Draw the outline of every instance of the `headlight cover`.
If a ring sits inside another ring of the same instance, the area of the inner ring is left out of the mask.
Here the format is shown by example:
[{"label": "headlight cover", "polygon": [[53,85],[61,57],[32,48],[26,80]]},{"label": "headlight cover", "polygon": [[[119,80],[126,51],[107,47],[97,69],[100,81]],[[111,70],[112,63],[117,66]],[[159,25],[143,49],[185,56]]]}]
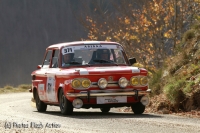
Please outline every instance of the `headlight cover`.
[{"label": "headlight cover", "polygon": [[72,82],[72,87],[75,89],[80,89],[80,90],[84,89],[88,89],[91,85],[91,81],[89,79],[85,78],[75,78],[77,79],[73,79]]},{"label": "headlight cover", "polygon": [[80,88],[81,86],[81,81],[77,79],[74,79],[72,82],[72,87],[75,88]]},{"label": "headlight cover", "polygon": [[98,84],[99,88],[104,89],[107,87],[108,83],[106,79],[105,78],[101,78],[98,80]]},{"label": "headlight cover", "polygon": [[140,80],[140,84],[144,86],[148,84],[148,78],[146,77],[141,77]]},{"label": "headlight cover", "polygon": [[118,82],[119,86],[122,88],[126,88],[128,84],[128,82],[126,78],[125,77],[121,77]]},{"label": "headlight cover", "polygon": [[82,87],[87,88],[89,88],[91,84],[91,81],[89,79],[86,79],[82,80]]},{"label": "headlight cover", "polygon": [[132,77],[130,80],[131,85],[133,85],[134,86],[139,85],[139,81],[138,77]]}]

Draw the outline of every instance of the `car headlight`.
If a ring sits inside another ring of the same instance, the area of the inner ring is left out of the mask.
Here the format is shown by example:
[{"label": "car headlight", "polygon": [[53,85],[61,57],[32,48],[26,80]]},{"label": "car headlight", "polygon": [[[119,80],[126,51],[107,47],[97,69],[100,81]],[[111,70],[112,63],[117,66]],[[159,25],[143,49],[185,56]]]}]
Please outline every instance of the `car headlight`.
[{"label": "car headlight", "polygon": [[108,83],[106,79],[105,78],[101,78],[100,80],[99,78],[98,84],[99,88],[103,89],[106,88]]},{"label": "car headlight", "polygon": [[133,85],[134,86],[139,84],[139,80],[138,77],[132,77],[130,81],[131,85]]},{"label": "car headlight", "polygon": [[150,101],[150,99],[148,95],[146,95],[142,97],[140,101],[144,106],[145,106],[149,105]]},{"label": "car headlight", "polygon": [[146,77],[141,77],[140,80],[140,84],[143,85],[147,85],[148,83],[148,78]]},{"label": "car headlight", "polygon": [[91,81],[87,79],[83,79],[85,80],[82,80],[82,87],[86,88],[90,87],[91,83]]},{"label": "car headlight", "polygon": [[127,87],[128,83],[127,79],[125,77],[121,77],[118,82],[118,83],[121,88],[123,88]]},{"label": "car headlight", "polygon": [[76,79],[75,78],[72,82],[72,87],[75,88],[80,88],[81,87],[81,83],[80,80]]}]

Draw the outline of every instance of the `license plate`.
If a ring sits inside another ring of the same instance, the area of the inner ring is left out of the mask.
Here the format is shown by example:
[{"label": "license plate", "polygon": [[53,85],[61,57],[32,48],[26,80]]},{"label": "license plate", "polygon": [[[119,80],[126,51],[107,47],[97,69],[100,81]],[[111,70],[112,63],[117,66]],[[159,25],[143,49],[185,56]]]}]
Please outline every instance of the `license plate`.
[{"label": "license plate", "polygon": [[112,103],[126,103],[127,101],[127,96],[108,96],[110,97],[104,96],[106,97],[97,97],[97,104],[101,104]]}]

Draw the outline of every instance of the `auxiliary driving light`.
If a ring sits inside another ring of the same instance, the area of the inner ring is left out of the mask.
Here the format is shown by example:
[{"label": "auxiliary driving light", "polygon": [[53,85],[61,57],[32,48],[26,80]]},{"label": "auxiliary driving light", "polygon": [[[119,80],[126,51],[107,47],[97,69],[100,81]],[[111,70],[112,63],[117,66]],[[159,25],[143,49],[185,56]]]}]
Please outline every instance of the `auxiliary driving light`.
[{"label": "auxiliary driving light", "polygon": [[83,105],[83,101],[82,100],[78,98],[79,99],[74,99],[72,103],[73,107],[77,109],[81,108]]},{"label": "auxiliary driving light", "polygon": [[73,88],[77,88],[81,87],[81,83],[80,80],[76,79],[75,78],[72,82],[72,86]]},{"label": "auxiliary driving light", "polygon": [[148,78],[146,77],[141,77],[140,80],[140,84],[143,85],[147,85],[148,83]]},{"label": "auxiliary driving light", "polygon": [[119,86],[122,88],[126,88],[128,84],[128,82],[126,78],[125,77],[121,77],[118,82]]},{"label": "auxiliary driving light", "polygon": [[133,85],[134,86],[139,84],[139,80],[138,77],[132,77],[130,80],[131,85]]},{"label": "auxiliary driving light", "polygon": [[146,106],[150,103],[150,99],[148,95],[146,95],[142,97],[140,101],[144,106]]},{"label": "auxiliary driving light", "polygon": [[108,83],[106,79],[105,78],[101,78],[100,80],[99,78],[98,84],[99,88],[104,89],[107,87]]},{"label": "auxiliary driving light", "polygon": [[89,88],[91,84],[91,81],[87,79],[83,79],[85,80],[82,80],[82,86],[85,88]]}]

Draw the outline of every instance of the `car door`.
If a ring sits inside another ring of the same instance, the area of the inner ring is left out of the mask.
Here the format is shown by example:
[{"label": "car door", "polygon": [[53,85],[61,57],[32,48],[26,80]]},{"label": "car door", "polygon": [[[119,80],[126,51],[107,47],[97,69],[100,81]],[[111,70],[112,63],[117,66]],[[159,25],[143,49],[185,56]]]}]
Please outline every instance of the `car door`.
[{"label": "car door", "polygon": [[52,49],[52,55],[50,61],[48,70],[47,68],[45,73],[46,77],[46,86],[45,90],[46,89],[45,93],[46,95],[47,101],[52,102],[58,102],[57,95],[56,79],[56,74],[59,70],[58,67],[58,63],[59,59],[58,61],[59,50],[57,49]]},{"label": "car door", "polygon": [[39,81],[38,86],[38,94],[40,98],[40,100],[44,101],[48,101],[46,94],[47,82],[47,76],[46,72],[47,72],[51,63],[52,51],[53,50],[46,50],[45,57],[41,66],[39,70],[38,69],[36,73],[37,81]]}]

